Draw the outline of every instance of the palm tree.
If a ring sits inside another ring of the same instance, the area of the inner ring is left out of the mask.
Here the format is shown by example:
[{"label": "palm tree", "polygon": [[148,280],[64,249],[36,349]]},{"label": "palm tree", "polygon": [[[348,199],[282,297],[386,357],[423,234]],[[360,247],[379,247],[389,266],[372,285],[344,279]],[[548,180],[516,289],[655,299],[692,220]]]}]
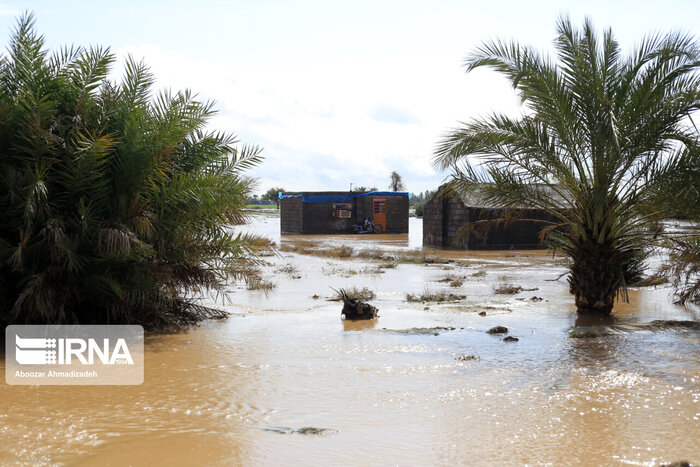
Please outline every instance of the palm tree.
[{"label": "palm tree", "polygon": [[389,189],[394,192],[401,191],[405,190],[405,186],[403,182],[402,177],[396,171],[392,171],[390,175],[390,180]]},{"label": "palm tree", "polygon": [[502,74],[510,81],[523,103],[523,113],[517,119],[499,113],[467,123],[443,137],[435,153],[435,164],[442,169],[452,169],[455,187],[465,190],[479,189],[490,203],[512,210],[526,207],[543,209],[555,220],[542,234],[572,259],[569,282],[579,314],[607,315],[612,311],[614,300],[625,288],[623,273],[626,262],[646,246],[656,234],[653,225],[659,214],[652,209],[656,180],[663,180],[687,162],[689,150],[699,145],[698,131],[690,122],[690,115],[700,107],[699,47],[692,37],[678,33],[648,36],[629,56],[624,56],[610,29],[599,36],[588,19],[581,29],[574,28],[568,18],[562,17],[556,22],[556,59],[541,54],[531,47],[498,41],[485,43],[466,59],[466,71],[486,66]]},{"label": "palm tree", "polygon": [[6,55],[0,59],[0,240],[0,323],[139,323],[153,328],[192,323],[204,318],[221,316],[222,312],[202,306],[194,297],[203,290],[222,291],[228,278],[250,278],[256,274],[253,253],[264,245],[259,238],[234,233],[232,227],[245,221],[243,211],[252,183],[243,172],[261,161],[259,148],[239,145],[233,135],[203,130],[213,111],[212,102],[200,102],[189,92],[152,94],[153,77],[145,65],[128,59],[121,84],[106,79],[115,57],[103,48],[67,48],[51,55],[44,48],[44,40],[34,32],[32,14],[20,17]]}]

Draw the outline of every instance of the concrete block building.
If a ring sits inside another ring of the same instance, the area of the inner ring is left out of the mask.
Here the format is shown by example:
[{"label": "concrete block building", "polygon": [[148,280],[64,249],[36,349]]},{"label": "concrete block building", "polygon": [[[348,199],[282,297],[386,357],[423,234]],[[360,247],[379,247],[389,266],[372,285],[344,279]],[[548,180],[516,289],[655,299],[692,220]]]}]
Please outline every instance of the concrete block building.
[{"label": "concrete block building", "polygon": [[376,224],[382,225],[382,233],[408,233],[409,193],[376,191],[370,192],[330,192],[289,192],[280,195],[281,234],[353,234],[353,225],[358,224],[368,217]]},{"label": "concrete block building", "polygon": [[[535,249],[546,248],[539,236],[544,228],[551,226],[552,217],[540,209],[520,209],[516,218],[509,222],[479,222],[506,218],[509,214],[506,210],[487,204],[478,192],[463,194],[449,191],[444,184],[438,190],[431,200],[425,204],[423,218],[423,245],[428,246],[461,249],[501,250],[506,249]],[[528,219],[526,221],[516,219]]]}]

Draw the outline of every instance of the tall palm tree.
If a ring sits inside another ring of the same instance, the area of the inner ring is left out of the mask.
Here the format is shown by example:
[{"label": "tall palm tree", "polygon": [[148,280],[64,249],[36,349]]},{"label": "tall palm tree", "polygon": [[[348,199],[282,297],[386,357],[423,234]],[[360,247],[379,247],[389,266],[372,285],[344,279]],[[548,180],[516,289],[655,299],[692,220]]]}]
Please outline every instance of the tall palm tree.
[{"label": "tall palm tree", "polygon": [[467,71],[482,67],[494,69],[510,81],[523,103],[523,113],[516,119],[499,113],[469,122],[447,134],[436,149],[435,163],[440,169],[452,169],[456,188],[467,190],[479,188],[490,203],[512,210],[527,207],[543,209],[556,220],[543,234],[572,259],[569,282],[579,314],[611,314],[615,297],[625,289],[623,271],[625,263],[657,234],[652,227],[658,213],[652,209],[656,180],[664,180],[679,167],[686,165],[688,155],[699,143],[698,131],[691,121],[691,114],[700,107],[699,47],[692,37],[679,33],[647,36],[632,53],[625,57],[609,29],[599,37],[588,18],[581,29],[574,28],[569,19],[562,16],[556,24],[555,58],[538,53],[534,48],[511,42],[493,41],[484,44],[465,60]]},{"label": "tall palm tree", "polygon": [[397,171],[392,171],[390,175],[390,180],[389,189],[394,192],[401,191],[405,190],[405,185],[401,176]]},{"label": "tall palm tree", "polygon": [[203,130],[213,111],[212,103],[198,101],[190,92],[152,94],[153,77],[145,65],[128,59],[123,81],[116,83],[106,79],[115,57],[103,48],[67,48],[51,55],[44,48],[44,39],[33,30],[33,15],[24,15],[19,21],[5,56],[0,58],[0,292],[0,323],[139,323],[151,327],[179,325],[221,315],[220,311],[202,306],[193,296],[204,290],[222,290],[228,278],[248,278],[255,274],[253,253],[264,244],[256,237],[234,234],[232,227],[245,219],[243,211],[252,183],[243,172],[261,161],[259,148],[239,145],[233,135]]}]

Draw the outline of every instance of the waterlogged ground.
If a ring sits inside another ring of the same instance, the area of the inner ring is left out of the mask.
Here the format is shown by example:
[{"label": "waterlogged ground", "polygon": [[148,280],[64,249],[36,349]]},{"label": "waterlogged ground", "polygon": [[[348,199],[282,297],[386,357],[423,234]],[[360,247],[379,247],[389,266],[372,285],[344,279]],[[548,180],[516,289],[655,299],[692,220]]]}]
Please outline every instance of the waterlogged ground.
[{"label": "waterlogged ground", "polygon": [[[700,332],[693,330],[637,331],[589,339],[572,339],[567,332],[577,323],[565,282],[562,263],[545,252],[406,252],[420,247],[421,221],[412,218],[409,236],[279,237],[279,218],[268,216],[256,220],[248,229],[270,236],[284,251],[267,259],[265,279],[275,286],[266,293],[231,284],[229,320],[209,323],[181,334],[147,337],[145,383],[135,387],[0,387],[0,464],[131,465],[253,464],[288,465],[657,465],[676,460],[700,461]],[[629,304],[617,306],[615,324],[633,324],[657,320],[699,320],[700,312],[670,304],[668,288],[632,290]],[[377,295],[371,302],[381,310],[378,320],[352,323],[340,321],[340,303],[325,300],[340,288],[369,288]],[[405,295],[442,292],[466,297],[444,304],[408,302]],[[485,333],[496,325],[506,326],[518,342],[503,342],[504,336]],[[528,289],[512,295],[496,294],[494,290],[505,286]]]}]

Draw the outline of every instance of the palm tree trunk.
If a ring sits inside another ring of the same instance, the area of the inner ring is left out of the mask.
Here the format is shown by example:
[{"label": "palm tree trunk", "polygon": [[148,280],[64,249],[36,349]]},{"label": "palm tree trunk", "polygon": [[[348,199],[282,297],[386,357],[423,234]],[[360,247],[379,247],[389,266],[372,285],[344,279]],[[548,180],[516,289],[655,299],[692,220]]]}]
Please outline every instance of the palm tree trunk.
[{"label": "palm tree trunk", "polygon": [[621,274],[620,256],[615,249],[607,245],[601,245],[589,240],[580,242],[573,255],[574,262],[569,278],[570,290],[574,297],[578,315],[588,315],[607,316],[612,312],[614,301],[622,285]]}]

